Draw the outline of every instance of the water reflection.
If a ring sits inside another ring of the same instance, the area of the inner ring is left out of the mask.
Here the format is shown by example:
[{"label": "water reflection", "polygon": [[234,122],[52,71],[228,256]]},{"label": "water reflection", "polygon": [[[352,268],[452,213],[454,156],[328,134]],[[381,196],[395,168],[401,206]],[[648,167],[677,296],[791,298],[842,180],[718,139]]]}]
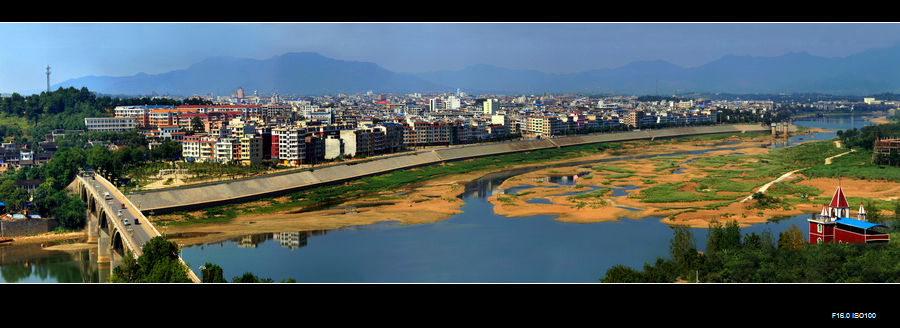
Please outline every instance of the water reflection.
[{"label": "water reflection", "polygon": [[[596,224],[568,224],[556,221],[551,215],[522,218],[508,218],[495,215],[486,198],[499,192],[514,193],[535,186],[523,186],[503,191],[499,187],[506,178],[550,167],[589,165],[598,161],[585,162],[520,169],[490,174],[465,186],[463,213],[443,221],[413,226],[399,226],[386,222],[331,230],[303,231],[252,235],[218,243],[185,247],[183,254],[194,270],[207,261],[224,267],[226,279],[250,271],[261,277],[271,277],[277,281],[291,277],[303,282],[596,282],[610,265],[621,264],[641,269],[645,263],[667,256],[671,229],[654,217]],[[72,252],[50,251],[20,246],[0,247],[0,278],[9,283],[66,283],[99,282],[110,268],[99,269],[91,250]],[[793,137],[770,147],[777,148],[812,140],[830,140],[838,129],[852,129],[874,124],[867,119],[826,117],[797,120],[796,125],[829,129],[835,131]],[[768,228],[776,235],[794,224],[803,227],[809,214],[741,229],[743,233],[760,232]],[[695,229],[698,248],[704,249],[707,229]],[[615,197],[632,190],[634,186],[615,186]],[[656,156],[629,156],[599,162],[648,158]],[[560,181],[575,184],[577,177]]]},{"label": "water reflection", "polygon": [[51,251],[43,250],[41,245],[14,245],[0,247],[0,277],[4,283],[95,283],[100,282],[100,269],[97,262],[96,249],[90,249],[71,251]]}]

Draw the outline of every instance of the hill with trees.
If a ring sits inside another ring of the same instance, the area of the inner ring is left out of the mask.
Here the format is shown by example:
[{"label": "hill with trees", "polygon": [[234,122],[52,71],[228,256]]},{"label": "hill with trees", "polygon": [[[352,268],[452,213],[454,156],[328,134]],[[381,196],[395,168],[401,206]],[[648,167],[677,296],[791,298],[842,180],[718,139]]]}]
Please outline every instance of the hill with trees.
[{"label": "hill with trees", "polygon": [[[147,140],[137,131],[115,133],[87,131],[82,133],[66,135],[56,139],[56,150],[52,155],[52,160],[41,166],[16,168],[12,167],[0,175],[0,202],[4,203],[6,212],[25,210],[29,197],[33,198],[30,207],[31,213],[57,219],[63,229],[77,229],[83,226],[86,205],[74,196],[66,194],[65,188],[74,178],[80,168],[102,169],[116,178],[124,177],[127,170],[152,161],[162,161],[181,155],[180,143],[168,141],[150,151]],[[0,100],[0,136],[4,143],[13,143],[16,147],[33,151],[38,154],[44,151],[39,145],[49,133],[57,129],[74,130],[85,130],[84,117],[109,117],[116,106],[143,104],[159,104],[180,105],[178,101],[167,99],[122,99],[105,96],[99,97],[86,89],[61,88],[56,91],[32,95],[24,97],[16,93]],[[15,187],[15,180],[25,180],[44,179],[43,183],[30,196],[24,189]],[[112,151],[104,147],[86,148],[90,141],[128,145]]]}]

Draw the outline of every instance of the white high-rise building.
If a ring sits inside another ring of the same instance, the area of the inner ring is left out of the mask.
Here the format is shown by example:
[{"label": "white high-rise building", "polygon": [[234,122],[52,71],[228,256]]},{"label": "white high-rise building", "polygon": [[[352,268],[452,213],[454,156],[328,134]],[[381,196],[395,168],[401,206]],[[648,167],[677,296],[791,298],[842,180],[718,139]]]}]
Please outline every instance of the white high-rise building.
[{"label": "white high-rise building", "polygon": [[499,109],[499,102],[495,99],[487,99],[483,104],[483,113],[486,115],[492,115],[496,114]]},{"label": "white high-rise building", "polygon": [[448,109],[455,110],[460,108],[460,99],[455,96],[450,95],[452,96],[449,96],[445,104],[446,109]]}]

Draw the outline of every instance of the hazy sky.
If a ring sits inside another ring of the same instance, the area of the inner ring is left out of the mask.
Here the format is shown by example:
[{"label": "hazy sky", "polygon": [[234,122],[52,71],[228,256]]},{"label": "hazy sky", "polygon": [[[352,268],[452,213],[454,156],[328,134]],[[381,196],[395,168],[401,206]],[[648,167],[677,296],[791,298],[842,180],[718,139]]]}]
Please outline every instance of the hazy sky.
[{"label": "hazy sky", "polygon": [[791,52],[804,52],[825,57],[844,57],[870,49],[890,47],[900,41],[900,24],[891,23],[546,23],[16,23],[0,23],[0,93],[38,91],[46,89],[46,66],[51,65],[50,84],[85,76],[128,76],[140,73],[156,74],[185,68],[204,59],[220,55],[259,59],[266,59],[289,52],[315,52],[334,59],[371,62],[395,72],[422,72],[438,70],[456,70],[479,63],[514,69],[532,69],[550,73],[569,73],[591,69],[619,67],[635,61],[648,60],[664,60],[686,68],[699,66],[727,55],[778,56]]}]

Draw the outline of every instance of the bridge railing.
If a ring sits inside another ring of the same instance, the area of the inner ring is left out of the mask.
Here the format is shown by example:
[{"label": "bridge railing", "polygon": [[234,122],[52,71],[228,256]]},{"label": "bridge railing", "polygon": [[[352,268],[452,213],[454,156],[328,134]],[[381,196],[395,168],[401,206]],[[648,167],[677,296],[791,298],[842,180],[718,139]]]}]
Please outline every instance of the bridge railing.
[{"label": "bridge railing", "polygon": [[[141,224],[147,224],[151,230],[158,236],[162,236],[155,227],[131,201],[131,199],[126,195],[119,192],[115,185],[110,182],[99,174],[95,174],[92,178],[101,180],[111,186],[112,186],[111,190],[118,192],[133,209],[137,212],[143,223]],[[178,259],[187,269],[188,278],[197,283],[201,282],[194,272],[189,267],[188,265],[179,254]],[[90,192],[98,199],[102,201],[102,206],[107,209],[108,213],[114,213],[104,198],[92,187],[90,187]],[[131,242],[130,238],[122,238],[123,241],[131,250],[138,250]],[[83,183],[90,186],[91,185],[90,181],[86,180],[80,175],[76,177]]]},{"label": "bridge railing", "polygon": [[[86,180],[80,176],[76,177],[91,188],[89,188],[91,194],[95,197],[100,200],[99,202],[106,211],[107,215],[111,216],[115,213],[114,209],[110,207],[106,200],[93,186],[92,181],[97,179],[97,183],[102,183],[102,181],[109,183],[107,180],[99,175],[94,175],[92,180]],[[137,248],[132,244],[130,239],[126,238],[122,238],[122,240],[130,250],[136,250]],[[125,232],[124,226],[120,226],[121,222],[117,222],[119,223],[115,223],[116,227]],[[117,221],[116,219],[111,221]],[[103,179],[101,181],[98,179]]]}]

